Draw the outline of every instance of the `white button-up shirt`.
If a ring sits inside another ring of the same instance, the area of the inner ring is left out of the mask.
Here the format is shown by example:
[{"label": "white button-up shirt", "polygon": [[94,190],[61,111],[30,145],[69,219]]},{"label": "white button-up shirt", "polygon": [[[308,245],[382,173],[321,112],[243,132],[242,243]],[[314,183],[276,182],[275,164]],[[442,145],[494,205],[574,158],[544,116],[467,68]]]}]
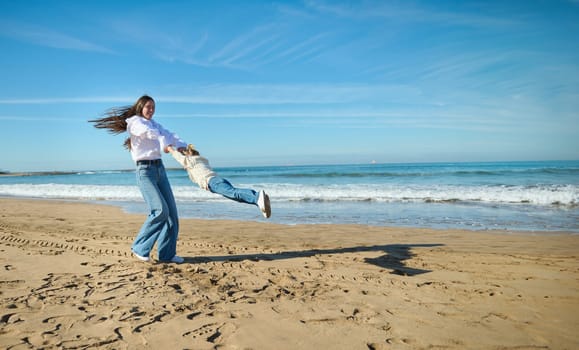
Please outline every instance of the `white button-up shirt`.
[{"label": "white button-up shirt", "polygon": [[134,161],[145,160],[150,160],[161,159],[162,153],[166,146],[172,145],[176,148],[187,147],[187,144],[183,141],[175,134],[165,129],[158,123],[153,120],[148,120],[143,117],[135,115],[127,119],[127,131],[130,135],[131,143],[131,156]]}]

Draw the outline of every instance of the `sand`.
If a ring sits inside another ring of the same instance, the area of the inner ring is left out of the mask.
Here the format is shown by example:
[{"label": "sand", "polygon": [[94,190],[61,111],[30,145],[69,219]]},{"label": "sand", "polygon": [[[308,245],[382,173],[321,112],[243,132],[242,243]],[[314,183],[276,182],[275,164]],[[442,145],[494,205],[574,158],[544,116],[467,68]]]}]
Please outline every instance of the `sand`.
[{"label": "sand", "polygon": [[182,220],[177,252],[187,260],[181,265],[138,261],[130,255],[130,245],[145,216],[128,214],[116,207],[81,203],[38,200],[0,199],[0,284],[1,288],[0,349],[461,349],[579,349],[579,235],[549,233],[536,234],[371,227],[351,225],[279,225],[262,222]]}]

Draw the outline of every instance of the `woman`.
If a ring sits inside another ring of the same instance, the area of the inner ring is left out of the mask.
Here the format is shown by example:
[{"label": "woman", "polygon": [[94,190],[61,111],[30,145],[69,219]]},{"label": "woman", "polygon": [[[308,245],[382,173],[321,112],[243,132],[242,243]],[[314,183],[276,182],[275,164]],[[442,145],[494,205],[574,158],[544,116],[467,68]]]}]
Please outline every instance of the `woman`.
[{"label": "woman", "polygon": [[125,142],[125,147],[129,149],[133,160],[136,162],[136,172],[137,182],[143,196],[149,208],[150,212],[132,245],[132,252],[139,260],[149,261],[153,246],[157,243],[158,260],[162,262],[183,263],[184,259],[176,255],[176,247],[179,227],[178,214],[174,197],[161,158],[161,151],[168,152],[170,148],[176,148],[181,152],[185,152],[187,144],[180,139],[177,135],[165,129],[158,123],[152,119],[155,112],[155,101],[151,97],[144,95],[139,98],[134,105],[112,109],[106,112],[106,117],[89,121],[94,123],[96,128],[108,129],[110,133],[117,134],[127,131],[130,135]]}]

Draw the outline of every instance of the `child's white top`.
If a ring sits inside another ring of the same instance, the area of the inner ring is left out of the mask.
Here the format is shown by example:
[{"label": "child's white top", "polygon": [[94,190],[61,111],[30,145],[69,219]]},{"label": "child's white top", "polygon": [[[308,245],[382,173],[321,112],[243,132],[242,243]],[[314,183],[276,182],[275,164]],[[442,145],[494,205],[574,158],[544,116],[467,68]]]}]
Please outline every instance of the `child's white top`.
[{"label": "child's white top", "polygon": [[213,177],[218,176],[212,169],[207,159],[198,155],[194,156],[186,156],[177,151],[173,148],[171,148],[170,151],[172,155],[187,171],[189,178],[194,182],[199,185],[199,187],[205,190],[209,190],[208,181]]}]

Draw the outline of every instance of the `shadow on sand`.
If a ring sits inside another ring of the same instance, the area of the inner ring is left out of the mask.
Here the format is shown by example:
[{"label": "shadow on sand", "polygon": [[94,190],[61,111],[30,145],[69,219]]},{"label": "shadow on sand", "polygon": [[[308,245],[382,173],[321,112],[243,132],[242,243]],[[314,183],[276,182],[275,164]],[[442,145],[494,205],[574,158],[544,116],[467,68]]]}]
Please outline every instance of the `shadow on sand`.
[{"label": "shadow on sand", "polygon": [[389,244],[385,245],[364,246],[330,249],[316,249],[300,251],[293,251],[265,254],[251,254],[233,255],[215,256],[193,257],[185,258],[185,263],[195,264],[206,262],[228,262],[249,260],[254,261],[269,261],[287,259],[310,257],[318,255],[325,255],[364,252],[383,252],[386,254],[373,258],[365,258],[365,262],[386,269],[391,270],[392,274],[407,276],[413,276],[425,273],[431,272],[431,270],[418,269],[405,266],[404,261],[413,257],[414,255],[411,250],[414,248],[426,248],[442,246],[442,244]]}]

